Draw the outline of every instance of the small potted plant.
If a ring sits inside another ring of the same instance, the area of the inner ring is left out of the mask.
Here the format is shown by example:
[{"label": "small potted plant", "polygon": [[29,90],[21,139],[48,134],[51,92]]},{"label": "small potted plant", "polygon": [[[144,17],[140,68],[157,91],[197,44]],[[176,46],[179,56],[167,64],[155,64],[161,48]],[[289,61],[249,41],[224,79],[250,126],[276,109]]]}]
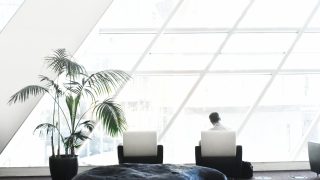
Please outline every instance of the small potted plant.
[{"label": "small potted plant", "polygon": [[[9,104],[26,101],[30,97],[43,95],[47,93],[52,99],[52,118],[51,122],[46,122],[38,125],[34,131],[39,131],[40,134],[46,133],[51,139],[51,146],[52,154],[49,159],[50,172],[53,180],[66,180],[70,179],[77,174],[78,166],[77,156],[75,153],[75,149],[81,146],[84,141],[89,139],[89,135],[92,131],[96,122],[100,121],[108,134],[114,136],[123,132],[126,128],[126,121],[122,110],[119,104],[115,103],[111,98],[100,99],[102,95],[110,95],[114,90],[124,85],[130,78],[128,74],[119,70],[109,70],[97,72],[98,73],[88,74],[84,67],[74,61],[71,55],[68,54],[65,49],[56,49],[52,55],[44,58],[48,69],[56,73],[57,79],[54,80],[42,75],[39,76],[40,81],[44,85],[30,85],[23,88],[10,97]],[[61,154],[61,145],[64,145],[64,154]],[[88,114],[92,114],[90,118],[87,118]]]}]

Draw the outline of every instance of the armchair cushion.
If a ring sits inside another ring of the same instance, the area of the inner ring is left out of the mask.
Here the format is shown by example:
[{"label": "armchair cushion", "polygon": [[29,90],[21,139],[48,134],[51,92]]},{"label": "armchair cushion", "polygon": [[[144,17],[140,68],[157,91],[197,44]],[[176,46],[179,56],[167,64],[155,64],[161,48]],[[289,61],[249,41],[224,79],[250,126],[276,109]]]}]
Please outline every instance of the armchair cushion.
[{"label": "armchair cushion", "polygon": [[218,131],[202,131],[201,134],[201,153],[202,157],[219,157],[236,156],[236,135],[234,131],[222,131],[216,130]]},{"label": "armchair cushion", "polygon": [[155,131],[127,131],[129,132],[124,132],[123,137],[123,146],[124,156],[132,156],[130,157],[139,156],[156,156],[157,154],[157,135]]},{"label": "armchair cushion", "polygon": [[128,131],[123,133],[123,145],[119,145],[117,151],[118,149],[118,154],[119,164],[126,163],[138,163],[157,164],[161,164],[163,161],[163,146],[161,145],[157,145],[157,135],[155,131]]}]

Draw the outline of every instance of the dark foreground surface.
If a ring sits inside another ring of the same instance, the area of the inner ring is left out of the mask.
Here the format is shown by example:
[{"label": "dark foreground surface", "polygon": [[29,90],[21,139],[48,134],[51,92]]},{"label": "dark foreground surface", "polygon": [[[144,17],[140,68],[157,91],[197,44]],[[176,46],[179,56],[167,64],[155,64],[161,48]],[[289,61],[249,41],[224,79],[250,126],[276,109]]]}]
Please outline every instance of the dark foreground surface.
[{"label": "dark foreground surface", "polygon": [[183,165],[161,164],[124,164],[122,165],[118,165],[99,167],[86,171],[77,175],[73,180],[102,180],[106,179],[111,180],[115,179],[120,180],[132,179],[133,180],[137,179],[160,180],[226,180],[226,177],[220,172],[216,170],[208,168],[192,165]]},{"label": "dark foreground surface", "polygon": [[[269,180],[267,179],[276,180],[294,180],[292,179],[301,180],[320,180],[320,177],[317,177],[316,174],[310,171],[302,170],[298,170],[300,171],[272,171],[258,172],[254,172],[254,175],[252,179],[250,180]],[[36,177],[27,176],[23,177],[0,177],[0,180],[51,180],[51,178],[47,176],[38,176]],[[2,175],[0,172],[0,176]],[[239,180],[241,179],[237,179],[235,180]]]}]

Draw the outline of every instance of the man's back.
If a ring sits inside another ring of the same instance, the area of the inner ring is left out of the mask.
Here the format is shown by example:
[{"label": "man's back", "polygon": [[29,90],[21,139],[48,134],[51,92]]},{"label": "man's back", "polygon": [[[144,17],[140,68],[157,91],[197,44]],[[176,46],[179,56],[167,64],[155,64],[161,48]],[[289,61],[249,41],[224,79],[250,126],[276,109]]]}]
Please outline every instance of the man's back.
[{"label": "man's back", "polygon": [[227,128],[220,123],[216,123],[213,128],[208,129],[211,130],[228,130],[228,128]]}]

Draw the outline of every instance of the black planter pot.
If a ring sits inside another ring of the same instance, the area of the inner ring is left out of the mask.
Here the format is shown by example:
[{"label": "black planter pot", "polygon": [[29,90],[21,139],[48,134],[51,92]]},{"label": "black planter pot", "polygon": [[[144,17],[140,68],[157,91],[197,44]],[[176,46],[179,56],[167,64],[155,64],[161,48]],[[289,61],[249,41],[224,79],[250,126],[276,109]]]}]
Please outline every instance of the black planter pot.
[{"label": "black planter pot", "polygon": [[62,154],[59,158],[50,156],[49,159],[49,164],[52,180],[70,180],[77,174],[78,170],[78,161],[77,156],[63,155]]}]

